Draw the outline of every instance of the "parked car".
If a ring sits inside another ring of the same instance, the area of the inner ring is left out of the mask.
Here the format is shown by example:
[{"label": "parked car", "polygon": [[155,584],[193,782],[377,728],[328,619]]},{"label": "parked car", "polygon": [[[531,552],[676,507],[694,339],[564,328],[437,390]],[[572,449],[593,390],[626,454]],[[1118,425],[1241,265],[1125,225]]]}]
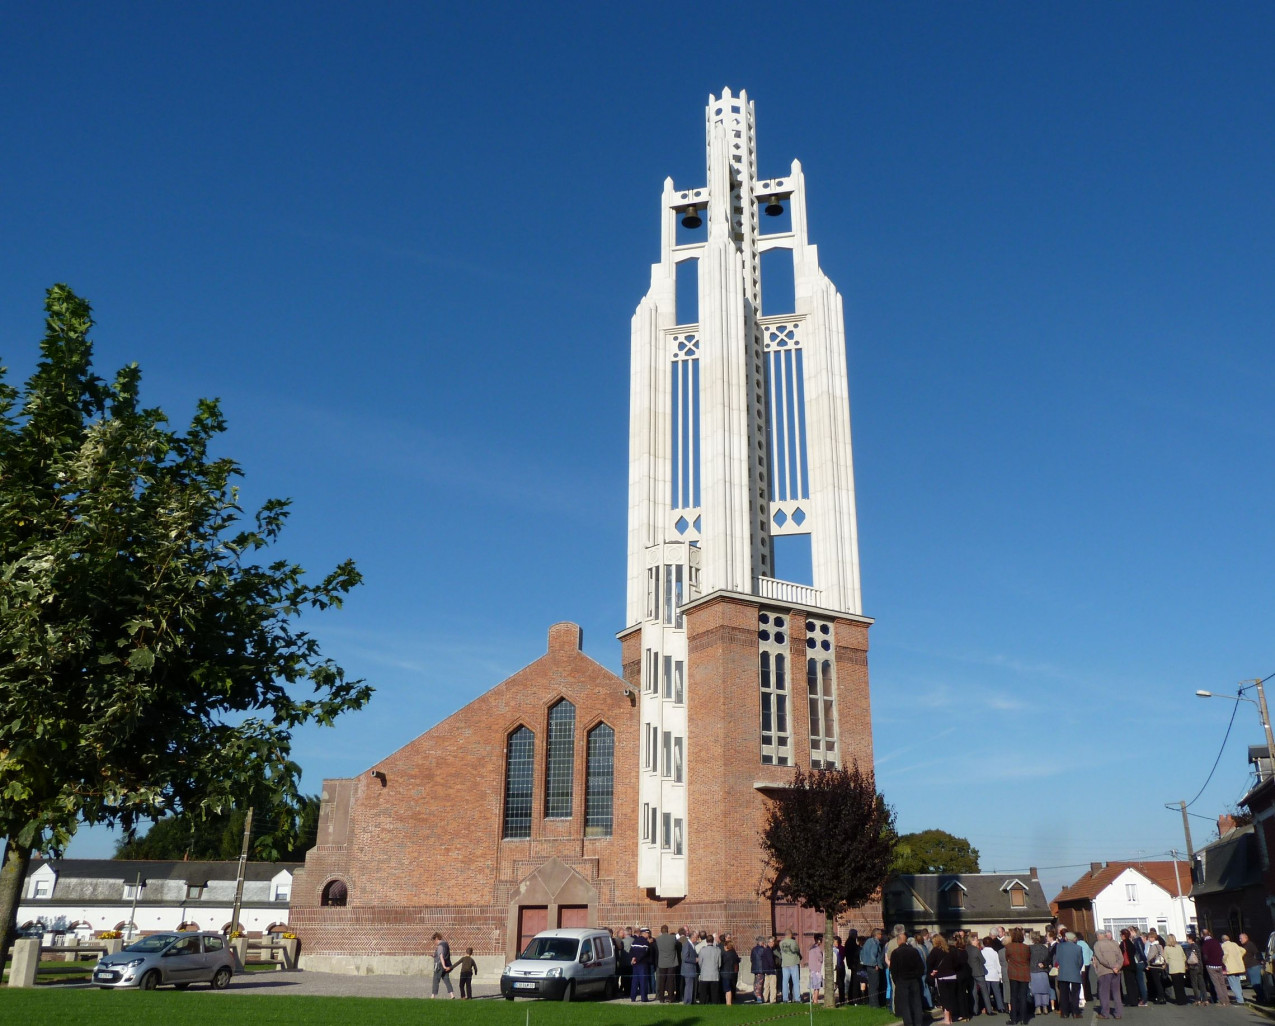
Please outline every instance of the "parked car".
[{"label": "parked car", "polygon": [[501,976],[501,994],[507,1001],[519,996],[541,997],[566,1001],[591,993],[609,999],[615,996],[617,983],[615,951],[608,931],[588,928],[561,928],[540,932],[529,943],[519,958],[506,966]]},{"label": "parked car", "polygon": [[209,983],[215,990],[228,986],[235,969],[234,957],[224,937],[213,932],[153,933],[126,946],[118,953],[104,955],[93,969],[92,983],[103,989],[130,988],[149,990],[161,985],[172,985],[178,989],[185,989],[193,983]]}]

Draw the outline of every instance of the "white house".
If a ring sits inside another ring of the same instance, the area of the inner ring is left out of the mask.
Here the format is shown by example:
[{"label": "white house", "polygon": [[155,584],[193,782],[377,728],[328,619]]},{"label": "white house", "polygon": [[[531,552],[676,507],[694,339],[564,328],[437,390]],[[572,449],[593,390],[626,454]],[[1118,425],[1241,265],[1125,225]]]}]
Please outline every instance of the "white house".
[{"label": "white house", "polygon": [[[28,870],[18,911],[19,928],[43,925],[45,934],[74,935],[83,939],[105,930],[119,930],[128,934],[175,930],[181,928],[228,932],[230,928],[239,862],[92,860],[64,859],[32,862]],[[293,873],[303,864],[249,862],[247,867],[238,923],[251,937],[282,929],[287,925]]]},{"label": "white house", "polygon": [[1191,894],[1192,882],[1189,862],[1153,861],[1132,863],[1092,863],[1089,872],[1061,892],[1052,903],[1060,922],[1085,934],[1101,929],[1112,931],[1117,938],[1122,927],[1135,927],[1144,932],[1152,928],[1162,935],[1173,933],[1180,941],[1197,922],[1195,904]]}]

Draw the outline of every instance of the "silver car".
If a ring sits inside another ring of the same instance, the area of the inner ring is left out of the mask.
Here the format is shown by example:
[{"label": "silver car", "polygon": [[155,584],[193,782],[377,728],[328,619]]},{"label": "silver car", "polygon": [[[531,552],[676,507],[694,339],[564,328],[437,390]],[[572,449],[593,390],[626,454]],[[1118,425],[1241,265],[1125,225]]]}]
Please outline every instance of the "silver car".
[{"label": "silver car", "polygon": [[215,990],[228,986],[235,969],[234,957],[224,937],[214,933],[181,932],[155,934],[140,938],[117,953],[104,955],[94,968],[91,982],[102,989],[135,988],[150,990],[161,985],[172,985],[178,989],[185,989],[193,983],[209,983]]}]

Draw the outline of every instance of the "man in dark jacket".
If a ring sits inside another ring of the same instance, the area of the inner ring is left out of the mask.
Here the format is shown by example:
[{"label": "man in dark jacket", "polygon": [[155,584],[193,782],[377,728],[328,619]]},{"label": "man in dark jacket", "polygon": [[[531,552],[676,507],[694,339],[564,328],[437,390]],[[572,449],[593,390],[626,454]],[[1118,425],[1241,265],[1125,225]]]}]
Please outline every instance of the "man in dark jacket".
[{"label": "man in dark jacket", "polygon": [[891,955],[889,970],[892,983],[895,1008],[905,1026],[924,1026],[929,1022],[924,1012],[921,990],[921,982],[925,972],[925,964],[918,950],[906,940],[897,946]]},{"label": "man in dark jacket", "polygon": [[776,972],[773,950],[762,936],[757,936],[755,945],[750,954],[751,970],[754,976],[754,998],[756,1002],[774,1003]]},{"label": "man in dark jacket", "polygon": [[1225,1006],[1230,1004],[1222,944],[1214,937],[1209,929],[1205,928],[1202,932],[1202,939],[1200,945],[1201,957],[1215,994],[1215,999],[1218,1004]]}]

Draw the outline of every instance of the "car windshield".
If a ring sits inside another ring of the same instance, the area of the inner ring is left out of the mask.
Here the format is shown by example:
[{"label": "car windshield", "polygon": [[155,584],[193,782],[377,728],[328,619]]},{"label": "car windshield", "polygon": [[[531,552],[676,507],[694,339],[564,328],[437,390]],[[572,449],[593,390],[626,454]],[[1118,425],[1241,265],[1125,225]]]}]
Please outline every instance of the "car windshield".
[{"label": "car windshield", "polygon": [[152,953],[161,951],[176,940],[179,935],[173,934],[155,934],[143,938],[129,945],[125,946],[122,950],[131,952]]},{"label": "car windshield", "polygon": [[575,961],[576,955],[579,943],[575,938],[561,937],[536,937],[529,944],[521,956],[523,959],[536,960]]}]

